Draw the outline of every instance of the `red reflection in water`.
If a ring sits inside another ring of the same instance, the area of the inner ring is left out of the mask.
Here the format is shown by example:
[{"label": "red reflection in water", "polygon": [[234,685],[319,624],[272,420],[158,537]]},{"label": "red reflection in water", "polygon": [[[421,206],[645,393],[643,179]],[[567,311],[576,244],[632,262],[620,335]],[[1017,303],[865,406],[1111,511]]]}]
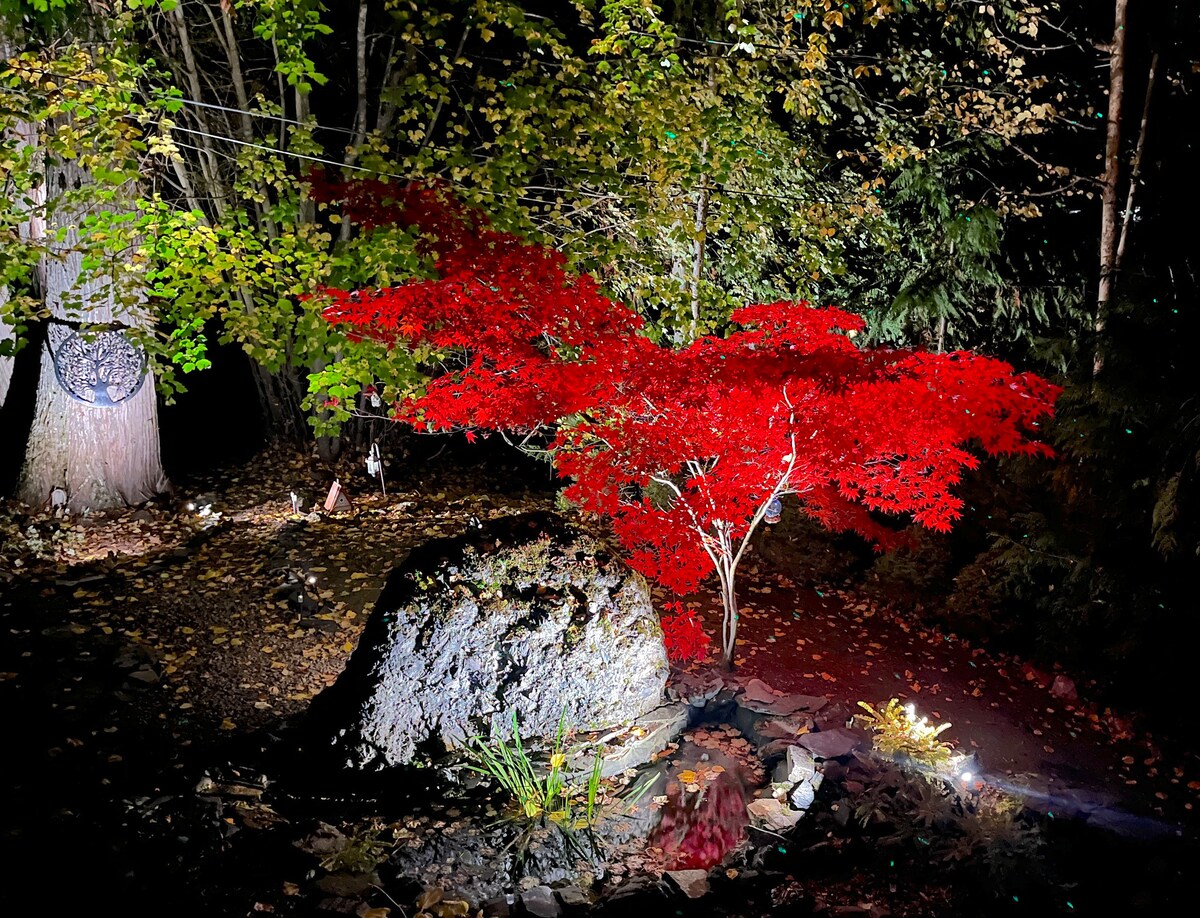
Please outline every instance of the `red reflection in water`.
[{"label": "red reflection in water", "polygon": [[689,793],[676,781],[668,785],[668,799],[661,812],[661,819],[648,840],[651,846],[662,850],[663,868],[667,870],[694,869],[707,869],[719,863],[746,838],[748,815],[741,781],[728,771],[717,776],[697,792]]}]

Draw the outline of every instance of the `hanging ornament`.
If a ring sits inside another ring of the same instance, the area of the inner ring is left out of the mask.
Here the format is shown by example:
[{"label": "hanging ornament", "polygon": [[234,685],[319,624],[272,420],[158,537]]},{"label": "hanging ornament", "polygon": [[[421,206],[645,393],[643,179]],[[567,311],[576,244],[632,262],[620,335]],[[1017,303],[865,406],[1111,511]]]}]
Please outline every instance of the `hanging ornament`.
[{"label": "hanging ornament", "polygon": [[768,504],[763,517],[764,521],[769,524],[773,524],[780,521],[782,509],[782,504],[780,498],[774,497]]}]

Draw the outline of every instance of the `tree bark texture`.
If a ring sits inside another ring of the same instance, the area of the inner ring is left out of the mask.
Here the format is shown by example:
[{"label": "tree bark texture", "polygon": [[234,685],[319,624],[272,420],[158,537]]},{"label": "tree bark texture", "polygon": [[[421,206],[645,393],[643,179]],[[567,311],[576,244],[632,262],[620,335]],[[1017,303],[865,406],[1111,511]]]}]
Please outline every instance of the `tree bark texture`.
[{"label": "tree bark texture", "polygon": [[[5,318],[5,309],[11,297],[11,293],[7,285],[0,284],[0,343],[7,341],[15,341],[15,329]],[[9,391],[14,365],[14,356],[0,356],[0,409],[4,406]],[[36,132],[30,124],[19,121],[11,129],[11,133],[16,136],[18,146],[36,142]],[[29,220],[24,221],[20,224],[19,231],[22,237],[27,239],[41,233],[41,218],[34,214]],[[6,60],[16,53],[16,47],[7,36],[0,34],[0,61]]]},{"label": "tree bark texture", "polygon": [[[69,509],[76,512],[139,504],[169,488],[161,463],[155,385],[149,372],[139,391],[113,407],[95,407],[72,398],[57,380],[51,349],[61,346],[73,330],[60,322],[71,320],[87,323],[119,322],[131,327],[147,322],[145,312],[117,304],[111,283],[103,277],[81,277],[83,253],[78,250],[78,226],[85,213],[66,207],[50,219],[50,232],[65,229],[63,240],[53,243],[40,271],[45,301],[54,319],[47,329],[48,344],[43,348],[35,411],[18,488],[18,498],[30,505],[42,505],[56,486],[66,489]],[[51,192],[79,187],[91,178],[73,162],[47,168]],[[78,298],[78,309],[68,310],[63,301]]]},{"label": "tree bark texture", "polygon": [[1094,327],[1097,338],[1093,367],[1093,377],[1102,373],[1104,358],[1101,339],[1106,327],[1108,305],[1111,299],[1115,272],[1118,214],[1117,207],[1121,133],[1121,114],[1124,91],[1127,0],[1116,0],[1114,34],[1111,47],[1109,99],[1104,160],[1105,164],[1102,200],[1102,214],[1100,252],[1100,276]]},{"label": "tree bark texture", "polygon": [[1114,271],[1120,270],[1127,244],[1129,227],[1132,221],[1133,207],[1136,190],[1139,183],[1147,133],[1148,119],[1156,81],[1160,55],[1156,51],[1152,57],[1136,147],[1132,163],[1125,207],[1122,215],[1120,234],[1115,256]]},{"label": "tree bark texture", "polygon": [[[4,406],[10,386],[14,361],[12,356],[6,356],[0,355],[0,409]],[[7,286],[0,284],[0,343],[14,338],[14,331],[11,325],[6,322],[3,316],[4,309],[9,299],[9,292]]]}]

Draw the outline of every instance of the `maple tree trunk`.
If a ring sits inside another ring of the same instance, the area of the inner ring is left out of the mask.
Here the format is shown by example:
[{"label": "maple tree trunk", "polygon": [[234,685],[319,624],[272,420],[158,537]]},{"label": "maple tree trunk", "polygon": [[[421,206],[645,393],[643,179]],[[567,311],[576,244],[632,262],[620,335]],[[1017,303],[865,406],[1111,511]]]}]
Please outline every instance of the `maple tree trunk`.
[{"label": "maple tree trunk", "polygon": [[[64,342],[72,330],[61,322],[68,319],[88,323],[119,322],[132,327],[148,321],[143,310],[114,306],[115,292],[105,278],[81,278],[83,254],[78,248],[77,224],[85,214],[67,209],[57,212],[50,230],[63,230],[64,238],[52,244],[53,255],[44,259],[41,271],[44,300],[53,317],[42,354],[35,410],[18,487],[17,498],[35,507],[46,502],[53,487],[65,488],[71,511],[97,510],[140,503],[169,488],[161,463],[155,385],[150,371],[137,393],[113,407],[94,407],[71,397],[57,379],[52,349]],[[75,188],[91,180],[74,162],[48,168],[49,186]],[[68,314],[62,303],[68,298],[78,298],[79,308]]]},{"label": "maple tree trunk", "polygon": [[1092,376],[1098,376],[1103,369],[1104,357],[1101,338],[1106,328],[1107,313],[1113,287],[1117,237],[1117,185],[1119,176],[1121,127],[1121,111],[1124,91],[1127,0],[1116,0],[1114,34],[1111,47],[1109,100],[1106,135],[1104,184],[1102,198],[1102,216],[1100,250],[1100,276],[1094,328],[1097,337]]},{"label": "maple tree trunk", "polygon": [[738,624],[738,610],[735,581],[736,568],[730,557],[718,561],[717,568],[723,612],[722,640],[723,650],[722,666],[727,670],[733,670]]}]

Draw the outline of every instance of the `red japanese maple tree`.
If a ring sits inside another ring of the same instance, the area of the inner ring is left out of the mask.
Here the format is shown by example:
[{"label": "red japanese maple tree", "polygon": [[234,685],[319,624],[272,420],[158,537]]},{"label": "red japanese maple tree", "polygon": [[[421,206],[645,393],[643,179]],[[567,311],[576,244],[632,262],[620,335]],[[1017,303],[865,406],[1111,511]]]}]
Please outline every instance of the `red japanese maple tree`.
[{"label": "red japanese maple tree", "polygon": [[679,593],[693,589],[715,569],[724,613],[722,635],[725,664],[732,665],[738,624],[736,568],[773,500],[795,494],[801,509],[831,529],[855,530],[883,548],[895,532],[876,521],[869,511],[904,514],[932,530],[945,531],[959,515],[961,501],[951,491],[963,472],[979,464],[969,445],[990,453],[1051,454],[1035,437],[1039,421],[1051,413],[1059,388],[1000,361],[971,353],[859,348],[851,339],[865,324],[850,312],[789,302],[747,306],[732,314],[738,329],[724,338],[705,336],[680,349],[661,347],[639,333],[641,318],[604,295],[592,277],[571,272],[559,252],[492,229],[480,213],[459,206],[441,188],[365,189],[360,183],[323,193],[346,200],[352,217],[367,222],[399,221],[427,232],[439,278],[364,293],[331,290],[327,318],[364,333],[453,352],[460,360],[431,382],[424,395],[397,407],[393,416],[422,430],[498,431],[530,439],[544,434],[558,474],[571,481],[564,495],[584,510],[608,517],[633,567]]}]

